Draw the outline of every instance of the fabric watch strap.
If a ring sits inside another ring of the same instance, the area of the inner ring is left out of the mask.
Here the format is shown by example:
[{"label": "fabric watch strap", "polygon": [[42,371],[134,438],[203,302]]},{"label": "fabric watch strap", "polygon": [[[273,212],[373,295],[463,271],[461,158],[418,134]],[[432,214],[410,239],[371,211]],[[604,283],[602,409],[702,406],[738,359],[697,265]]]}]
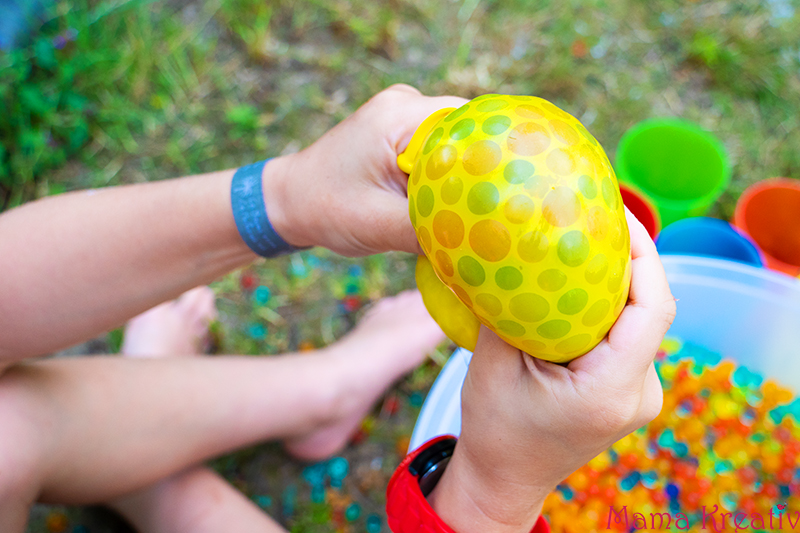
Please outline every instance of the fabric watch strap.
[{"label": "fabric watch strap", "polygon": [[274,257],[298,250],[282,239],[274,229],[269,221],[266,210],[263,192],[262,179],[263,167],[270,160],[266,160],[241,167],[234,174],[231,186],[231,202],[235,222],[240,235],[249,248],[259,255],[265,257]]},{"label": "fabric watch strap", "polygon": [[[394,473],[389,482],[387,489],[387,511],[388,525],[393,533],[455,533],[434,511],[421,491],[418,477],[411,472],[409,468],[418,455],[437,443],[446,439],[455,438],[449,435],[444,435],[430,440],[406,456]],[[550,533],[550,526],[541,515],[530,533]]]}]

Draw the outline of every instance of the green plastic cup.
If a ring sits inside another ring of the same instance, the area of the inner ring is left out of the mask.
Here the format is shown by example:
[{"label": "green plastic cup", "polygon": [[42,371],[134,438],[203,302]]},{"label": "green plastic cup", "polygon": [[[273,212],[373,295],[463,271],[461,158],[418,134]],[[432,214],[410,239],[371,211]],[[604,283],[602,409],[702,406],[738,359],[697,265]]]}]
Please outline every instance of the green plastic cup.
[{"label": "green plastic cup", "polygon": [[691,122],[679,119],[648,119],[635,125],[625,133],[620,141],[616,155],[616,169],[619,180],[643,191],[654,203],[659,213],[663,228],[675,221],[692,216],[702,216],[730,183],[730,168],[726,152],[721,142],[714,136]]}]

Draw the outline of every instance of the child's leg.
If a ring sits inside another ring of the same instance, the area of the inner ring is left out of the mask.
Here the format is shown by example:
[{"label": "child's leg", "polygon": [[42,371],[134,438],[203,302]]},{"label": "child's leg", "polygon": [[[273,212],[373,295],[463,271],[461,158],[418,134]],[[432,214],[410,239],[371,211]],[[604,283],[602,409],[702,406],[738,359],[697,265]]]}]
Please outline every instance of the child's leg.
[{"label": "child's leg", "polygon": [[207,467],[195,467],[161,481],[144,489],[122,497],[111,503],[111,507],[118,511],[139,531],[145,533],[286,533],[284,529],[220,476]]},{"label": "child's leg", "polygon": [[266,358],[232,357],[137,360],[118,358],[91,358],[23,364],[8,369],[0,379],[0,429],[9,452],[0,455],[0,460],[12,465],[30,465],[19,479],[29,480],[23,492],[7,478],[0,478],[0,496],[9,485],[17,494],[41,494],[42,500],[75,503],[104,501],[142,488],[207,458],[260,440],[291,439],[309,456],[329,454],[343,445],[360,417],[389,384],[422,361],[424,356],[443,336],[427,314],[417,294],[406,294],[380,303],[348,337],[326,349],[304,354]]},{"label": "child's leg", "polygon": [[[197,466],[106,503],[126,518],[138,531],[152,533],[216,533],[220,531],[272,533],[285,533],[284,529],[271,519],[242,494],[209,468]],[[208,331],[208,323],[216,314],[213,292],[204,287],[189,291],[173,302],[168,302],[132,319],[126,326],[122,354],[131,357],[172,357],[177,355],[198,355],[202,353],[203,340]]]}]

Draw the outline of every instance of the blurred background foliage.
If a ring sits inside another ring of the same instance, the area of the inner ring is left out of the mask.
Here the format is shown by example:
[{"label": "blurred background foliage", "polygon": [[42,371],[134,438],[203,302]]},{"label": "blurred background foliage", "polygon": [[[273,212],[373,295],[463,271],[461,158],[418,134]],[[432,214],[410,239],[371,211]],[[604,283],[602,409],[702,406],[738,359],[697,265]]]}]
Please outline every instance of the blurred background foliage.
[{"label": "blurred background foliage", "polygon": [[651,116],[675,115],[694,120],[721,136],[732,156],[735,174],[730,196],[721,200],[719,215],[730,215],[732,197],[753,180],[796,172],[799,162],[800,23],[791,0],[732,0],[712,2],[607,0],[574,1],[476,0],[432,2],[428,0],[227,0],[154,2],[150,0],[77,0],[57,3],[42,28],[17,49],[0,53],[0,206],[8,208],[30,199],[67,190],[147,180],[229,167],[304,147],[378,91],[394,82],[408,82],[428,94],[456,94],[469,98],[485,92],[536,94],[552,100],[582,120],[612,155],[620,135],[635,122]]},{"label": "blurred background foliage", "polygon": [[[731,185],[711,214],[729,219],[740,192],[753,182],[773,176],[800,177],[800,0],[436,0],[56,0],[37,31],[28,33],[15,50],[0,51],[0,211],[40,197],[77,189],[140,182],[233,167],[304,148],[384,87],[403,81],[430,95],[455,94],[468,98],[486,93],[531,94],[547,98],[580,119],[604,146],[612,160],[620,136],[634,123],[653,116],[681,116],[719,135],[730,155],[734,174]],[[222,319],[216,330],[221,352],[256,354],[323,346],[342,335],[353,323],[364,304],[413,285],[413,259],[400,253],[348,261],[323,250],[312,250],[235,273],[215,285]],[[381,514],[384,484],[399,460],[423,395],[442,363],[441,354],[390,393],[403,407],[390,418],[382,407],[369,424],[374,437],[346,452],[355,473],[378,463],[379,478],[356,498],[367,512]],[[273,446],[221,458],[216,467],[257,502],[277,501],[302,471]],[[295,531],[329,531],[324,507],[277,518]],[[38,507],[29,531],[56,531],[58,525],[90,523],[89,514],[72,515],[68,523]],[[124,531],[110,521],[100,521],[84,531]],[[119,331],[106,340],[110,350],[119,345]]]}]

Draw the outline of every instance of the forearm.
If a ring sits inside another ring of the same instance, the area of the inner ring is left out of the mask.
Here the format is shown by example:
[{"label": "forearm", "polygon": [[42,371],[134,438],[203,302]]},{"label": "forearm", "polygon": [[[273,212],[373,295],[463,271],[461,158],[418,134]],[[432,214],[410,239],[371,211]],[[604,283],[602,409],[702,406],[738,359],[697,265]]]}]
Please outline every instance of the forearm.
[{"label": "forearm", "polygon": [[536,487],[511,484],[502,479],[489,476],[472,466],[463,453],[459,453],[458,446],[442,477],[427,499],[436,513],[457,533],[530,533],[540,514],[544,500],[549,491]]},{"label": "forearm", "polygon": [[[71,193],[30,203],[0,215],[0,361],[43,354],[121,325],[126,319],[198,285],[206,283],[231,270],[249,263],[256,257],[240,238],[233,218],[230,200],[232,170],[166,181]],[[270,190],[269,179],[265,179],[265,191]]]}]

